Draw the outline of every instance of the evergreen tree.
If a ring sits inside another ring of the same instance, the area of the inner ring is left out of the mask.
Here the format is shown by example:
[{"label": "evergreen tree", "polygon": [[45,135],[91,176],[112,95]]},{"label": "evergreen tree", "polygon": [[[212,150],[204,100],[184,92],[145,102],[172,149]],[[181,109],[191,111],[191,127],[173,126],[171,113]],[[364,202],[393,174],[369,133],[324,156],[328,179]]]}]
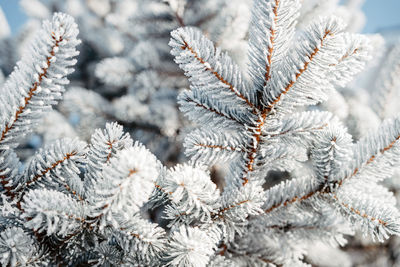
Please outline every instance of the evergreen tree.
[{"label": "evergreen tree", "polygon": [[[400,158],[400,119],[392,96],[397,94],[400,55],[398,45],[381,52],[382,64],[376,63],[373,56],[384,50],[381,37],[354,33],[362,22],[359,1],[349,1],[339,6],[336,1],[296,0],[213,1],[171,0],[166,1],[88,0],[22,0],[22,5],[34,18],[47,19],[55,11],[70,11],[74,17],[58,12],[43,22],[40,31],[15,38],[10,37],[7,23],[0,12],[0,52],[13,51],[0,59],[0,177],[1,191],[0,236],[0,263],[5,266],[295,266],[336,264],[342,266],[360,263],[358,258],[339,249],[349,244],[370,243],[383,255],[372,263],[399,264],[399,239],[400,227],[400,213],[395,205],[399,184],[396,179]],[[369,77],[355,77],[367,66],[375,68],[379,78],[372,86]],[[11,44],[23,43],[21,59],[11,72],[10,62],[21,54]],[[366,91],[363,98],[356,94],[357,84],[374,92],[371,98]],[[179,108],[188,120],[178,116],[175,100],[177,95]],[[376,123],[364,127],[368,114]],[[33,19],[27,29],[37,28]],[[315,19],[316,14],[327,16]]]}]

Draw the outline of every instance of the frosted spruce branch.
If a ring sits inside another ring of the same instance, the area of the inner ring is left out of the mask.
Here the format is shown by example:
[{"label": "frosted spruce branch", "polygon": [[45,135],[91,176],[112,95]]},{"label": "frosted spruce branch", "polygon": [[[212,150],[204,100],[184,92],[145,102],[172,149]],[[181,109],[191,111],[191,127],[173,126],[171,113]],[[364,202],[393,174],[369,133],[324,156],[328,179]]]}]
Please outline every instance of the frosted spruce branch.
[{"label": "frosted spruce branch", "polygon": [[[384,185],[385,179],[396,174],[399,155],[400,125],[398,117],[386,121],[375,131],[361,138],[351,136],[338,118],[351,125],[351,105],[341,113],[331,109],[338,117],[324,110],[320,102],[334,96],[339,108],[350,100],[344,88],[370,59],[371,45],[378,50],[375,38],[346,32],[354,26],[352,13],[359,8],[357,1],[349,1],[337,10],[335,1],[255,0],[249,13],[249,3],[240,0],[102,1],[54,1],[30,0],[22,3],[35,17],[47,17],[53,9],[74,11],[85,43],[72,84],[58,110],[41,123],[40,119],[60,98],[74,61],[77,27],[70,16],[58,13],[44,27],[15,71],[4,84],[1,77],[7,70],[0,61],[1,104],[0,131],[0,181],[2,193],[0,219],[0,263],[6,266],[42,265],[105,266],[283,266],[325,265],[315,260],[317,254],[334,257],[345,267],[348,251],[340,251],[349,234],[357,241],[356,229],[372,239],[382,241],[400,232],[400,214],[396,207],[396,195]],[[396,84],[397,56],[388,62],[379,86],[376,110],[383,109]],[[176,98],[178,94],[179,109],[200,127],[188,134],[176,112]],[[334,13],[344,15],[351,25],[347,26],[337,17],[323,17],[311,22],[313,15]],[[33,139],[25,141],[22,136],[39,123],[41,127]],[[183,27],[172,31],[172,55],[184,73],[172,61],[168,46],[169,32],[179,26]],[[189,162],[179,153],[181,135],[187,135],[184,145]],[[394,255],[394,241],[384,247]],[[148,149],[130,136],[148,143]],[[4,43],[0,35],[0,55]],[[246,74],[240,70],[247,63]],[[242,51],[248,51],[248,60]],[[109,122],[116,119],[123,123]]]},{"label": "frosted spruce branch", "polygon": [[64,14],[55,14],[52,21],[44,21],[42,30],[37,34],[14,71],[7,79],[2,89],[1,100],[0,149],[12,148],[16,147],[20,138],[30,131],[33,126],[39,122],[40,114],[59,101],[64,90],[64,85],[68,84],[68,79],[65,77],[73,71],[72,67],[77,61],[72,58],[79,54],[75,48],[80,42],[77,38],[78,32],[77,25],[73,22],[72,18]]},{"label": "frosted spruce branch", "polygon": [[[251,225],[273,226],[294,233],[297,225],[316,225],[320,222],[334,238],[340,238],[342,232],[324,212],[317,223],[309,221],[313,213],[321,214],[322,209],[330,209],[339,213],[346,219],[381,241],[391,234],[399,234],[399,213],[392,202],[379,205],[372,204],[387,195],[377,182],[390,176],[397,161],[391,155],[397,154],[398,129],[397,120],[383,124],[381,132],[361,140],[359,144],[353,146],[352,139],[337,118],[328,113],[316,111],[298,112],[299,107],[314,105],[326,99],[337,85],[344,86],[361,70],[369,59],[371,48],[368,38],[361,35],[343,32],[346,26],[336,17],[323,18],[314,21],[302,32],[295,36],[295,24],[300,12],[299,1],[254,1],[250,26],[248,80],[241,72],[228,55],[215,46],[197,29],[189,27],[180,28],[172,32],[170,44],[176,62],[189,78],[191,89],[180,93],[179,103],[183,112],[201,127],[188,135],[185,142],[187,155],[199,163],[209,165],[229,161],[229,172],[225,179],[227,186],[221,197],[233,193],[228,189],[252,186],[259,187],[263,184],[267,171],[276,169],[296,172],[297,163],[308,159],[307,150],[311,151],[312,168],[301,177],[294,178],[264,191],[262,212],[244,219]],[[380,193],[369,195],[358,190],[362,182],[364,189],[376,187]],[[239,204],[254,200],[255,195],[250,194]],[[245,230],[246,234],[254,235],[253,228]],[[252,255],[249,250],[243,257],[251,259]],[[228,241],[227,247],[235,246],[235,242]],[[356,196],[366,200],[357,203]],[[306,237],[300,234],[296,242]],[[269,255],[272,261],[278,255]],[[242,232],[238,227],[235,231]]]},{"label": "frosted spruce branch", "polygon": [[[286,59],[278,65],[269,69],[270,59],[261,59],[262,55],[254,53],[261,48],[250,49],[250,58],[261,58],[252,65],[258,63],[257,70],[263,69],[265,75],[260,76],[268,78],[268,83],[243,80],[238,67],[234,65],[227,55],[214,48],[213,44],[194,28],[182,28],[172,33],[171,46],[177,62],[190,78],[191,84],[191,91],[182,93],[179,98],[182,109],[192,119],[201,124],[205,122],[217,129],[219,124],[223,124],[229,134],[219,130],[213,134],[222,135],[243,135],[241,146],[245,151],[244,155],[233,166],[237,166],[228,182],[247,184],[252,175],[263,163],[259,159],[261,150],[272,143],[271,136],[278,136],[290,119],[292,110],[297,106],[314,104],[326,99],[326,93],[334,86],[327,77],[328,71],[336,72],[330,68],[332,64],[337,64],[346,53],[345,42],[349,39],[340,31],[343,27],[339,20],[332,18],[313,23],[305,33],[300,38],[299,45],[288,49]],[[199,158],[203,151],[207,152],[214,147],[220,155],[219,148],[225,146],[211,136],[206,137],[206,130],[202,134],[202,140],[209,140],[204,143],[197,144],[198,150],[188,150]],[[278,5],[284,1],[272,2],[265,3],[266,7],[271,6],[271,15],[278,16]],[[288,24],[282,28],[289,27],[293,31],[294,23],[285,17],[280,23]],[[256,24],[252,27],[263,27],[269,32],[272,26]],[[274,45],[274,37],[266,50],[271,52]],[[198,132],[194,132],[189,138],[199,139]],[[305,135],[309,134],[304,125],[299,126]],[[297,6],[289,5],[281,7],[295,10]],[[253,21],[258,21],[258,17],[263,16],[255,12]],[[354,60],[358,66],[366,58]],[[263,3],[255,1],[255,9]],[[210,89],[214,92],[212,96],[205,91]],[[262,96],[258,97],[256,92],[262,92]],[[278,27],[275,34],[281,34]],[[336,71],[337,75],[340,79],[340,72]],[[260,77],[257,72],[253,76]],[[316,117],[315,123],[321,118]],[[214,139],[216,143],[209,142]],[[250,47],[254,45],[250,42]]]}]

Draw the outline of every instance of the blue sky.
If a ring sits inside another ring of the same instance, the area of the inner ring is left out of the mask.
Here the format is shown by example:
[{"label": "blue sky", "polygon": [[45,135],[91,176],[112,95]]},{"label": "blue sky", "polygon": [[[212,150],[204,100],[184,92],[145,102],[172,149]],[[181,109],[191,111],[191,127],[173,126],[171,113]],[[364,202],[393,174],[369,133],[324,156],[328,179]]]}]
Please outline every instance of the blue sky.
[{"label": "blue sky", "polygon": [[[364,29],[364,32],[371,33],[381,29],[398,26],[400,27],[400,0],[366,0],[363,9],[367,17],[367,23]],[[19,0],[0,0],[0,5],[4,12],[7,18],[11,28],[12,32],[16,32],[19,28],[26,20],[25,16],[20,9],[18,5]]]}]

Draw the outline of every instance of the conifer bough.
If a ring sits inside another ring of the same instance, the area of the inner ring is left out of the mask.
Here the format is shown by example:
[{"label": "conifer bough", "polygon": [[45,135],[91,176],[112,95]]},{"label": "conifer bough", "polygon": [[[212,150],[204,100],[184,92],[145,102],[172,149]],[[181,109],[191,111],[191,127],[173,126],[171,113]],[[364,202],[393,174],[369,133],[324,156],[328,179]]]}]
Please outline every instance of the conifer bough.
[{"label": "conifer bough", "polygon": [[[373,49],[367,36],[345,32],[345,24],[337,17],[319,18],[306,28],[296,27],[301,11],[300,0],[253,0],[249,30],[248,66],[246,75],[228,54],[216,46],[197,27],[181,27],[172,32],[170,44],[175,61],[189,78],[190,89],[180,92],[178,99],[181,111],[200,126],[186,136],[184,146],[191,161],[167,169],[153,154],[115,122],[93,132],[88,143],[77,138],[61,138],[46,144],[26,161],[21,161],[17,156],[22,139],[62,97],[77,56],[78,28],[70,15],[55,13],[51,21],[45,21],[40,32],[32,39],[29,48],[0,89],[0,180],[2,194],[0,220],[0,261],[3,266],[41,266],[46,265],[91,266],[304,266],[306,250],[312,242],[320,242],[335,247],[346,245],[345,235],[354,235],[356,229],[375,240],[382,241],[400,232],[400,216],[394,195],[381,182],[392,175],[400,162],[400,118],[386,119],[377,130],[355,142],[340,120],[330,112],[308,107],[326,100],[338,86],[343,86],[362,70]],[[120,56],[101,61],[94,72],[106,83],[125,86],[134,80],[131,76],[137,64]],[[151,4],[139,3],[149,9],[136,18],[164,21],[161,31],[171,27],[168,20],[172,19],[182,26],[191,20],[184,16],[185,6],[194,5],[192,1],[168,1],[173,16],[163,17],[164,12],[152,13]],[[107,101],[95,93],[75,88],[64,105],[75,98],[89,97],[84,115],[91,109],[109,115],[114,109],[107,106]],[[222,163],[229,164],[224,187],[219,187],[211,180],[209,167]],[[265,181],[269,171],[286,171],[292,177],[273,186]],[[153,26],[140,34],[149,38],[157,31]],[[153,61],[143,58],[142,64],[154,67]],[[116,103],[125,104],[134,99],[130,96]],[[101,9],[90,4],[94,13],[103,14]],[[137,55],[142,47],[138,45],[132,53]],[[138,79],[148,86],[142,73]],[[160,62],[171,67],[164,56]],[[96,103],[106,103],[104,107],[94,107]],[[226,23],[226,17],[215,20]],[[115,71],[110,76],[104,77],[111,70]],[[383,84],[384,90],[392,88]]]}]

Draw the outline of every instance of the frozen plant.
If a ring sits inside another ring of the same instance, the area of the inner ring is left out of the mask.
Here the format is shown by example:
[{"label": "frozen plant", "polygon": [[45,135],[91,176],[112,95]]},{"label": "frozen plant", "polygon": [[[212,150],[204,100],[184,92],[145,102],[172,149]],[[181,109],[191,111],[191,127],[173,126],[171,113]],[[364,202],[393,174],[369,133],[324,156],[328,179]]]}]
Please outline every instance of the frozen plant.
[{"label": "frozen plant", "polygon": [[[368,58],[368,53],[371,49],[367,38],[361,35],[344,33],[341,21],[336,18],[323,18],[314,22],[304,31],[295,36],[295,23],[300,6],[298,1],[260,1],[254,2],[249,34],[249,64],[247,77],[242,74],[239,67],[224,53],[195,28],[181,28],[173,32],[170,44],[176,61],[189,77],[191,88],[178,96],[182,111],[192,120],[202,126],[187,136],[185,144],[187,154],[203,165],[229,160],[230,171],[226,178],[227,184],[223,194],[233,195],[231,190],[244,190],[249,186],[262,189],[267,172],[275,169],[293,172],[295,177],[265,191],[261,202],[258,193],[249,195],[231,208],[250,203],[264,203],[257,208],[262,209],[256,217],[238,213],[236,217],[248,222],[245,231],[232,240],[223,236],[222,254],[235,259],[242,264],[253,264],[265,262],[284,264],[301,259],[302,246],[306,244],[305,240],[327,238],[342,244],[340,234],[346,231],[339,219],[347,220],[354,229],[361,228],[364,233],[382,241],[390,235],[399,233],[399,213],[392,193],[378,183],[392,174],[398,162],[400,131],[399,118],[383,122],[379,129],[353,144],[350,136],[342,125],[329,113],[313,111],[299,112],[299,107],[315,104],[325,100],[336,84],[342,86],[361,70]],[[306,171],[299,169],[298,162],[311,160],[311,170]],[[288,251],[275,249],[277,242]],[[331,218],[332,211],[343,216]]]},{"label": "frozen plant", "polygon": [[[93,23],[96,32],[84,27],[84,38],[93,44],[106,33],[109,42],[99,43],[94,56],[84,49],[84,62],[77,63],[78,27],[71,16],[56,12],[29,41],[30,45],[12,73],[7,77],[0,90],[0,180],[2,192],[0,222],[0,261],[3,266],[41,266],[45,265],[94,266],[302,266],[315,262],[316,255],[306,250],[318,243],[326,254],[343,255],[339,249],[356,230],[375,241],[383,242],[400,231],[400,217],[394,194],[380,183],[394,174],[400,158],[400,118],[385,119],[375,131],[361,137],[355,142],[339,118],[328,111],[319,111],[315,105],[335,94],[335,89],[347,85],[369,60],[374,41],[369,37],[349,32],[340,17],[330,16],[307,22],[323,3],[316,1],[305,1],[306,9],[301,9],[300,0],[254,0],[249,23],[238,40],[226,43],[224,28],[236,25],[227,14],[238,9],[218,9],[220,3],[230,1],[131,1],[97,0],[75,1],[34,0],[23,5],[37,5],[36,16],[45,18],[51,13],[42,2],[54,8],[86,7],[75,15],[80,20]],[[126,132],[121,124],[104,122],[117,119],[136,133],[148,130],[160,135],[175,136],[177,118],[167,115],[175,106],[172,92],[186,84],[178,70],[165,73],[168,85],[152,84],[160,67],[173,70],[167,42],[169,31],[183,25],[171,33],[171,54],[189,79],[190,89],[181,91],[178,100],[181,110],[198,128],[187,135],[184,146],[190,161],[168,168],[170,152],[162,141],[157,144],[163,162]],[[20,145],[35,126],[45,139],[45,144],[27,159],[19,160]],[[239,65],[225,51],[235,51],[234,47],[218,48],[206,35],[224,46],[243,41],[245,36],[249,36],[247,57],[238,55]],[[59,109],[77,123],[74,131],[60,113],[50,110],[62,97],[76,63],[80,71],[70,78],[74,82]],[[225,185],[217,187],[209,167],[223,162],[230,167],[224,176]],[[91,84],[78,78],[94,72],[104,83],[99,94],[81,87]],[[136,79],[142,79],[143,95],[133,93],[127,96],[122,92]],[[396,80],[390,73],[381,83],[382,97],[393,86],[385,80]],[[63,131],[46,130],[52,119]],[[120,47],[115,36],[132,41],[126,46]],[[206,13],[215,18],[210,24],[200,21]],[[348,1],[349,10],[358,9],[357,1]],[[271,182],[271,173],[279,174],[278,185]],[[387,66],[397,72],[397,58]],[[128,29],[138,21],[144,21],[143,25],[136,24],[134,35]],[[198,14],[194,13],[203,3],[206,8]],[[146,96],[146,88],[158,93]],[[140,12],[131,17],[128,13],[133,9]],[[340,263],[348,264],[344,255]]]}]

